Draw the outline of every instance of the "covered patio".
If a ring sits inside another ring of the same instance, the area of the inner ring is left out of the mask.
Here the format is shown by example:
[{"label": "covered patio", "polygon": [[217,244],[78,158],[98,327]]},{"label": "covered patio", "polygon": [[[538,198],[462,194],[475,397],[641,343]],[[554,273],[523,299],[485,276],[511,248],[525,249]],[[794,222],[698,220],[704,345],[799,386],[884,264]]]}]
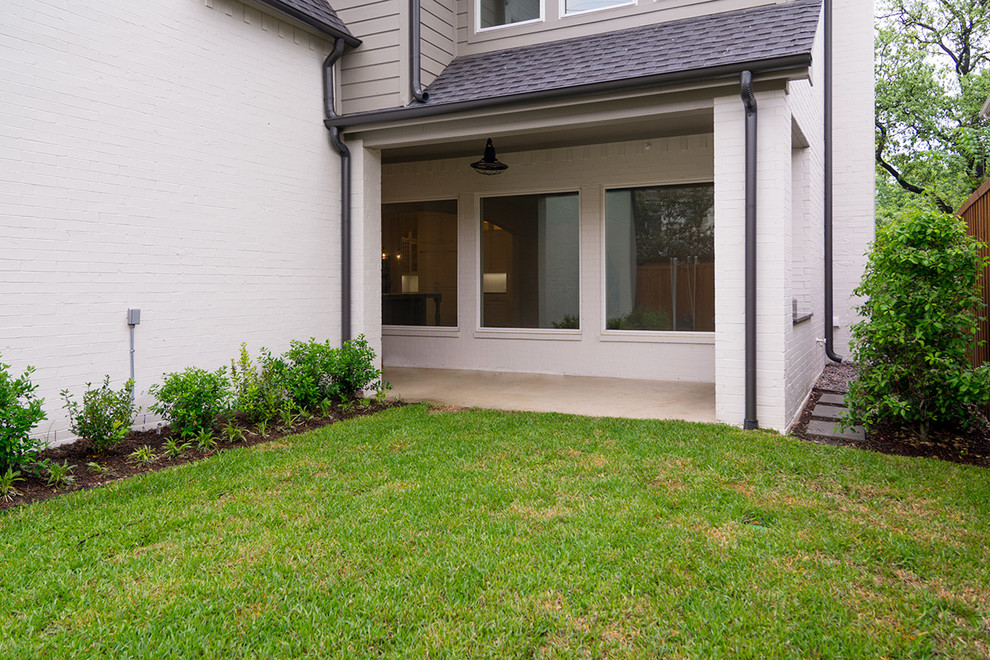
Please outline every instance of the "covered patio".
[{"label": "covered patio", "polygon": [[446,405],[540,412],[553,412],[593,416],[641,419],[675,419],[698,422],[715,422],[715,385],[710,383],[700,383],[488,371],[397,367],[386,367],[384,377],[393,387],[392,394],[410,402],[430,401]]}]

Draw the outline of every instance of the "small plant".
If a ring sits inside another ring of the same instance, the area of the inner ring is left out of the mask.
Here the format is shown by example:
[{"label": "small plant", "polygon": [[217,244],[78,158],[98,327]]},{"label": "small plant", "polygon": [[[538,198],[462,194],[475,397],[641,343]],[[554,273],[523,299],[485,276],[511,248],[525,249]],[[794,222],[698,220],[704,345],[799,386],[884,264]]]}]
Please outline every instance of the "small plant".
[{"label": "small plant", "polygon": [[375,389],[380,385],[381,371],[374,367],[375,359],[375,354],[362,333],[358,338],[345,342],[339,350],[339,354],[334,373],[334,380],[340,397],[345,398],[353,397],[365,389]]},{"label": "small plant", "polygon": [[257,367],[252,361],[245,343],[241,343],[239,359],[231,362],[230,380],[232,388],[234,409],[250,422],[270,419],[288,396],[282,377],[286,366],[280,359],[274,358],[267,349],[262,348]]},{"label": "small plant", "polygon": [[340,401],[339,408],[342,414],[349,414],[355,405],[355,400],[351,399]]},{"label": "small plant", "polygon": [[579,329],[579,318],[574,315],[565,314],[561,321],[551,322],[551,327],[555,329]]},{"label": "small plant", "polygon": [[133,420],[138,410],[133,401],[133,381],[127,380],[121,390],[116,391],[109,387],[110,376],[106,375],[102,386],[96,389],[91,389],[91,383],[87,383],[81,406],[66,390],[62,390],[61,395],[65,401],[63,408],[68,411],[71,424],[70,430],[79,437],[89,439],[97,453],[101,453],[119,442],[130,433]]},{"label": "small plant", "polygon": [[388,396],[388,392],[392,390],[391,384],[387,382],[382,382],[376,390],[375,395],[375,401],[379,404],[384,404],[386,401]]},{"label": "small plant", "polygon": [[287,404],[280,410],[279,415],[282,428],[287,431],[292,430],[299,421],[299,416],[295,412],[292,406]]},{"label": "small plant", "polygon": [[115,474],[113,470],[107,467],[101,465],[95,461],[91,461],[86,464],[87,469],[101,476],[111,476]]},{"label": "small plant", "polygon": [[196,435],[194,439],[194,443],[197,450],[203,453],[206,453],[216,448],[217,444],[217,440],[209,430],[203,430]]},{"label": "small plant", "polygon": [[36,397],[34,393],[38,386],[31,383],[30,377],[34,370],[29,366],[21,377],[13,378],[8,372],[10,365],[0,363],[0,469],[9,469],[30,463],[45,444],[42,441],[31,437],[30,432],[37,424],[47,418],[42,408],[43,400]]},{"label": "small plant", "polygon": [[162,451],[163,456],[170,459],[178,458],[180,456],[191,447],[191,443],[187,441],[184,442],[174,436],[168,438],[165,442]]},{"label": "small plant", "polygon": [[22,480],[20,472],[8,467],[5,473],[0,473],[0,499],[11,502],[13,498],[21,494],[13,485]]},{"label": "small plant", "polygon": [[324,399],[319,405],[320,414],[323,418],[328,419],[332,418],[333,412],[333,401],[329,399]]},{"label": "small plant", "polygon": [[268,424],[267,420],[263,420],[256,423],[256,427],[257,433],[263,439],[268,437],[266,432]]},{"label": "small plant", "polygon": [[233,420],[228,420],[228,421],[223,430],[224,435],[228,442],[234,443],[235,442],[245,442],[245,436],[243,430],[236,425]]},{"label": "small plant", "polygon": [[135,464],[145,466],[153,464],[157,460],[157,456],[153,452],[152,448],[148,445],[144,445],[139,447],[129,454],[129,460]]},{"label": "small plant", "polygon": [[665,310],[657,308],[637,307],[624,316],[607,319],[606,329],[613,330],[639,330],[656,331],[669,330],[671,327],[669,315]]},{"label": "small plant", "polygon": [[360,407],[366,410],[371,408],[372,404],[372,399],[369,397],[362,397],[360,400]]},{"label": "small plant", "polygon": [[75,484],[75,477],[71,474],[75,467],[74,465],[69,465],[67,460],[62,463],[54,462],[49,462],[47,466],[47,484],[51,487],[58,489],[67,487]]},{"label": "small plant", "polygon": [[211,428],[218,417],[229,411],[231,395],[226,370],[222,367],[212,372],[193,367],[183,371],[164,375],[163,384],[152,386],[149,391],[157,402],[150,408],[171,423],[174,431],[184,437],[191,437]]}]

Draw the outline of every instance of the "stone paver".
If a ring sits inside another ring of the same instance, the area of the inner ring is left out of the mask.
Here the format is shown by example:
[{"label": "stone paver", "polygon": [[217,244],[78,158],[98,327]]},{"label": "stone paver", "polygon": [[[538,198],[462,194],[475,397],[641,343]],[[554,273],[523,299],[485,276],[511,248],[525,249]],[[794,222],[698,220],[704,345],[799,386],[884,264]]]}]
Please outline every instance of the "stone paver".
[{"label": "stone paver", "polygon": [[844,395],[840,394],[830,393],[825,393],[820,396],[819,403],[839,405],[845,406],[845,399]]},{"label": "stone paver", "polygon": [[853,440],[865,440],[865,433],[862,426],[857,426],[852,428],[842,429],[834,422],[830,421],[814,420],[810,420],[806,433],[810,435],[836,439]]},{"label": "stone paver", "polygon": [[829,405],[824,405],[819,403],[813,408],[812,415],[816,417],[820,417],[835,420],[839,419],[841,414],[848,410],[844,407]]}]

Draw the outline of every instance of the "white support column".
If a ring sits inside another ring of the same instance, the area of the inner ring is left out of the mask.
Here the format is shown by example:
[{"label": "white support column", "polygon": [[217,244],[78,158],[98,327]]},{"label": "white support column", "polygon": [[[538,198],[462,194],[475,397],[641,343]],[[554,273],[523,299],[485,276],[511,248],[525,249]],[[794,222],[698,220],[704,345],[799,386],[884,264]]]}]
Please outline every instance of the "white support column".
[{"label": "white support column", "polygon": [[[759,113],[758,129],[757,266],[757,418],[762,428],[786,429],[785,390],[785,341],[791,318],[789,291],[789,237],[791,170],[791,120],[783,90],[757,93]],[[714,106],[715,158],[716,368],[716,419],[726,423],[741,425],[744,417],[745,387],[744,381],[745,321],[744,241],[745,231],[744,107],[739,96],[716,98]]]},{"label": "white support column", "polygon": [[351,333],[354,338],[363,334],[376,354],[380,366],[382,357],[381,308],[381,166],[379,151],[364,148],[362,139],[346,140],[352,156],[352,234],[351,238],[352,256],[352,308]]}]

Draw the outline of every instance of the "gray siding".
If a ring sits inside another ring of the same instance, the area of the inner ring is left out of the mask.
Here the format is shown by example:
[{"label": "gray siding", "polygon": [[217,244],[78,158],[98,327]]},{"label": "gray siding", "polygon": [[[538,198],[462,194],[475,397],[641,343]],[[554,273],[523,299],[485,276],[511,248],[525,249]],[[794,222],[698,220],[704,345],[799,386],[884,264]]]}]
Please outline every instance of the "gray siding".
[{"label": "gray siding", "polygon": [[406,0],[381,0],[370,2],[366,0],[334,0],[333,5],[338,15],[356,36],[364,42],[359,48],[346,50],[342,62],[341,85],[341,110],[346,113],[398,106],[403,103],[408,76],[405,70],[407,59],[404,34],[406,23]]},{"label": "gray siding", "polygon": [[494,50],[517,47],[545,41],[584,36],[659,22],[771,4],[782,4],[791,0],[637,0],[633,3],[596,11],[561,17],[562,0],[544,0],[545,21],[475,32],[475,6],[478,0],[457,0],[457,55],[461,56]]},{"label": "gray siding", "polygon": [[455,0],[422,0],[422,12],[421,16],[422,28],[421,60],[422,68],[422,82],[426,86],[441,73],[454,57],[456,53],[456,16],[454,8]]}]

